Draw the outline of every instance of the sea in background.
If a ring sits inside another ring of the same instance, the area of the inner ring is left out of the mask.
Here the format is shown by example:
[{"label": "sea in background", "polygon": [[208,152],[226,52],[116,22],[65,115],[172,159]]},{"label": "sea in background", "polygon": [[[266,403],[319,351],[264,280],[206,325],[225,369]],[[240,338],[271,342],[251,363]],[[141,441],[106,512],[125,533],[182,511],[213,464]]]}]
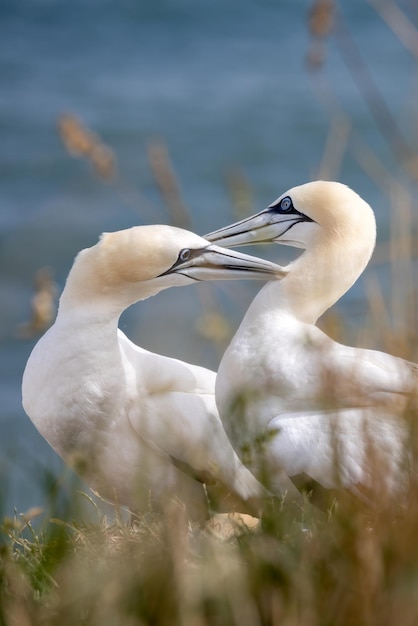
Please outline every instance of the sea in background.
[{"label": "sea in background", "polygon": [[[407,199],[416,197],[416,178],[405,170],[404,151],[392,131],[392,119],[415,155],[417,139],[417,44],[404,45],[367,0],[343,2],[343,33],[315,43],[307,25],[311,2],[292,0],[151,0],[71,0],[2,0],[0,7],[0,478],[2,507],[7,514],[45,503],[44,486],[50,472],[59,476],[63,465],[37,432],[22,409],[20,385],[24,366],[37,337],[21,338],[19,328],[30,318],[34,275],[38,268],[50,266],[60,292],[77,251],[96,242],[100,232],[146,223],[169,223],[171,219],[150,166],[149,149],[157,141],[164,145],[190,215],[192,229],[201,235],[237,218],[231,197],[231,179],[245,192],[250,211],[260,210],[290,187],[321,176],[341,180],[356,189],[375,208],[380,242],[388,241],[396,203],[396,182],[402,184]],[[217,369],[221,351],[205,332],[205,306],[221,313],[233,333],[259,285],[231,283],[168,291],[129,309],[120,320],[122,329],[142,347]],[[57,124],[63,114],[74,116],[112,150],[119,175],[104,181],[84,159],[72,157],[64,147]],[[337,305],[348,326],[360,326],[368,307],[363,278]],[[388,263],[372,264],[364,276],[378,280],[383,296],[389,295],[391,282]],[[256,248],[256,253],[282,263],[289,256],[284,248]],[[412,0],[397,3],[416,27],[418,12]],[[413,232],[417,219],[417,206],[411,202],[408,229]],[[308,55],[324,55],[322,65],[314,69],[307,61]]]}]

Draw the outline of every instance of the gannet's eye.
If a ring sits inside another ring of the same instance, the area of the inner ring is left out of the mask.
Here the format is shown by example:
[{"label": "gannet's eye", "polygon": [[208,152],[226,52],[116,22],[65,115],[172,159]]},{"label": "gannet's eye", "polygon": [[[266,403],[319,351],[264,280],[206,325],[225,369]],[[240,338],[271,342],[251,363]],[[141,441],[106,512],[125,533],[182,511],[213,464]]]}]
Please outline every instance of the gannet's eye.
[{"label": "gannet's eye", "polygon": [[292,201],[290,197],[286,197],[282,199],[280,203],[279,208],[282,212],[290,212],[293,207]]},{"label": "gannet's eye", "polygon": [[191,253],[190,249],[186,248],[182,250],[181,250],[178,257],[179,261],[184,262],[188,261],[190,259]]}]

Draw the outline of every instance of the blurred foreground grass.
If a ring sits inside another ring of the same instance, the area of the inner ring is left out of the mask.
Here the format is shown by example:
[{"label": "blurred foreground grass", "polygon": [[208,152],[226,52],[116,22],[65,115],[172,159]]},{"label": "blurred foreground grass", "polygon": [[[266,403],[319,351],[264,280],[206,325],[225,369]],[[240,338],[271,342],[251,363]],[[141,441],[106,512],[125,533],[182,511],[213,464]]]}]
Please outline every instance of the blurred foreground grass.
[{"label": "blurred foreground grass", "polygon": [[187,523],[181,503],[171,502],[163,515],[148,514],[135,520],[131,527],[118,520],[111,524],[97,512],[97,520],[88,522],[73,521],[69,511],[66,521],[50,519],[35,530],[29,518],[35,512],[4,521],[1,530],[0,565],[0,623],[6,625],[71,624],[132,626],[146,624],[177,625],[317,625],[415,625],[418,621],[418,544],[416,537],[418,509],[414,483],[407,507],[402,510],[394,503],[371,510],[345,494],[341,494],[324,515],[315,515],[307,502],[296,510],[282,502],[270,503],[254,530],[232,517],[227,528],[221,515],[204,528]]}]

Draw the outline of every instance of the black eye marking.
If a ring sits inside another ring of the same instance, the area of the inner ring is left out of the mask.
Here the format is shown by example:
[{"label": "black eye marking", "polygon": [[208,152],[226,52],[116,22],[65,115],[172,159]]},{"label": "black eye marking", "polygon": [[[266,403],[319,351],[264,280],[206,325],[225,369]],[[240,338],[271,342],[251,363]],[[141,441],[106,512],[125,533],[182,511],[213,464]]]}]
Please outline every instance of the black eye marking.
[{"label": "black eye marking", "polygon": [[178,259],[179,262],[185,262],[189,260],[191,256],[191,250],[187,248],[183,249],[182,249],[179,254]]},{"label": "black eye marking", "polygon": [[280,201],[279,208],[282,212],[289,212],[294,208],[293,205],[291,198],[287,196]]},{"label": "black eye marking", "polygon": [[298,213],[294,207],[292,200],[290,196],[286,196],[276,203],[270,205],[269,209],[277,213],[281,214]]},{"label": "black eye marking", "polygon": [[276,203],[269,206],[267,210],[273,213],[281,215],[285,215],[294,216],[298,217],[297,221],[301,221],[312,222],[313,220],[309,217],[297,210],[294,206],[292,200],[290,196],[286,196]]},{"label": "black eye marking", "polygon": [[183,268],[183,264],[193,260],[193,259],[198,258],[204,253],[208,246],[197,249],[191,249],[187,248],[181,249],[175,262],[168,270],[158,276],[164,276],[172,273],[178,271],[179,274]]}]

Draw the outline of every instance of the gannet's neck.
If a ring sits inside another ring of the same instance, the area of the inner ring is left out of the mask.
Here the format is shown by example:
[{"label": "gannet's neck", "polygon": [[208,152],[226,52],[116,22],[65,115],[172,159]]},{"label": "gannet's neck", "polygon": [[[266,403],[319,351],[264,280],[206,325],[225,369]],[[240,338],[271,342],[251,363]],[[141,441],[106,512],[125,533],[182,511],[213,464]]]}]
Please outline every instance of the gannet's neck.
[{"label": "gannet's neck", "polygon": [[268,310],[282,310],[288,312],[300,321],[310,324],[315,324],[319,317],[341,297],[354,283],[366,267],[374,247],[375,234],[371,231],[369,236],[357,239],[347,236],[337,235],[332,238],[325,238],[320,234],[310,247],[284,269],[288,272],[286,277],[279,281],[271,281],[265,285],[253,302],[253,311]]},{"label": "gannet's neck", "polygon": [[186,280],[174,276],[170,276],[138,281],[129,278],[121,279],[121,274],[116,272],[105,259],[97,253],[97,248],[93,247],[82,251],[77,257],[68,275],[64,289],[60,298],[57,319],[75,317],[96,322],[102,321],[117,322],[121,314],[125,309],[139,301],[144,300],[157,294],[162,290],[176,284],[176,280]]}]

